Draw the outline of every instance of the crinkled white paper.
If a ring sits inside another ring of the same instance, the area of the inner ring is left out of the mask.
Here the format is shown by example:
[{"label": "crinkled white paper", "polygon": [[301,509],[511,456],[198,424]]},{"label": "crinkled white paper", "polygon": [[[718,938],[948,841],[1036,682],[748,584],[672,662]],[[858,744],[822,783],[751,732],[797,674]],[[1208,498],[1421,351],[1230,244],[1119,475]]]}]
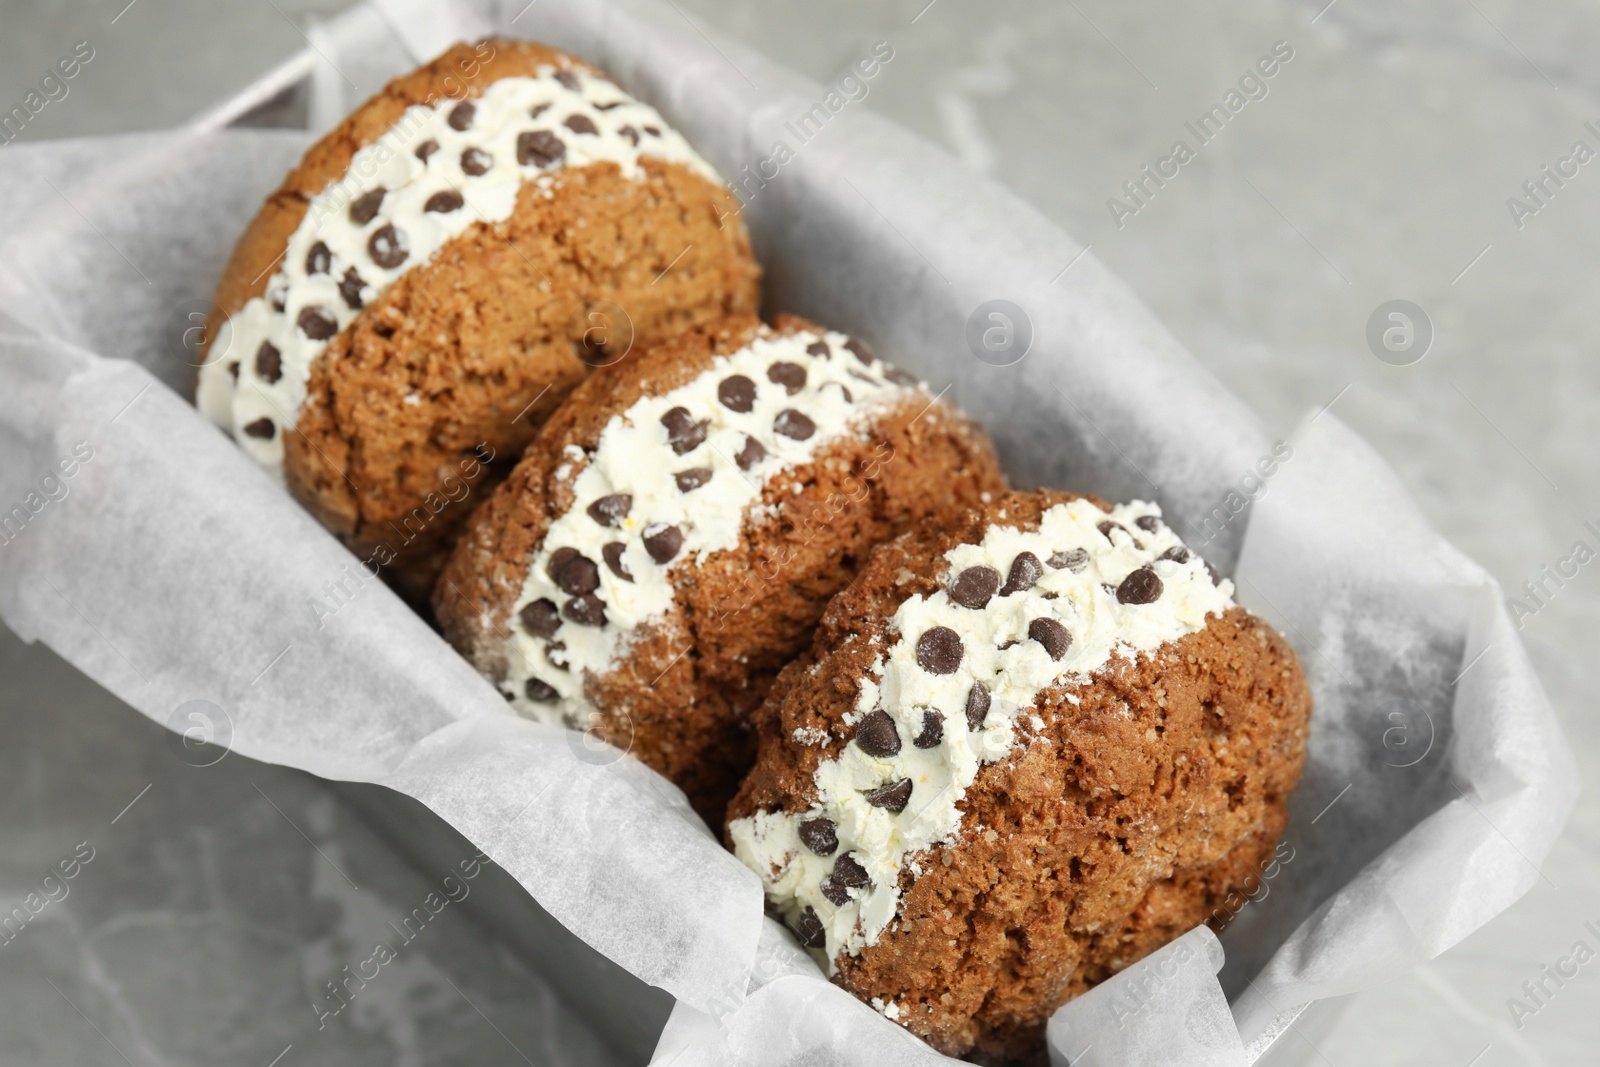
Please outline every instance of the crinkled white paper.
[{"label": "crinkled white paper", "polygon": [[1238,1032],[1229,1018],[1227,1001],[1215,978],[1225,959],[1222,947],[1208,927],[1200,926],[1127,968],[1113,981],[1105,982],[1077,998],[1069,1011],[1059,1011],[1051,1020],[1048,1037],[1053,1050],[1076,1067],[1119,1067],[1123,1064],[1149,1062],[1148,1051],[1158,1048],[1169,1062],[1190,1067],[1244,1067],[1248,1061]]},{"label": "crinkled white paper", "polygon": [[[379,582],[356,580],[334,614],[313,607],[356,562],[189,405],[193,372],[176,342],[259,202],[310,142],[304,133],[188,131],[6,147],[0,170],[0,517],[21,505],[26,519],[0,536],[0,617],[26,638],[39,639],[155,720],[208,725],[241,753],[335,778],[381,782],[420,799],[499,860],[558,920],[624,967],[680,999],[657,1056],[678,1063],[919,1063],[939,1057],[868,1007],[829,984],[762,910],[758,883],[698,824],[675,789],[630,759],[508,714],[500,697]],[[1239,599],[1278,625],[1297,647],[1316,694],[1310,762],[1278,860],[1237,903],[1219,974],[1214,938],[1199,930],[1162,952],[1194,954],[1170,982],[1137,984],[1166,954],[1129,969],[1059,1012],[1050,1029],[1058,1061],[1240,1064],[1300,1004],[1375,984],[1455,943],[1526,891],[1576,795],[1576,770],[1491,580],[1432,532],[1381,460],[1329,414],[1304,426],[1265,497],[1200,548],[1224,569],[1238,562]],[[867,110],[842,112],[750,199],[747,216],[768,276],[767,303],[861,335],[987,423],[1015,482],[1157,501],[1194,544],[1206,515],[1271,446],[1258,425],[1091,255],[1012,196]],[[727,175],[769,158],[786,121],[820,100],[822,90],[728,41],[713,48],[669,6],[641,3],[432,4],[388,0],[313,33],[326,63],[360,79],[356,90],[327,69],[315,76],[313,114],[326,123],[407,63],[444,49],[450,35],[510,29],[581,53],[660,109]],[[1031,351],[1009,367],[980,362],[966,345],[967,316],[996,297],[1022,307],[1033,329]],[[1211,1051],[1188,1060],[1178,1032]],[[59,474],[76,449],[93,457]]]}]

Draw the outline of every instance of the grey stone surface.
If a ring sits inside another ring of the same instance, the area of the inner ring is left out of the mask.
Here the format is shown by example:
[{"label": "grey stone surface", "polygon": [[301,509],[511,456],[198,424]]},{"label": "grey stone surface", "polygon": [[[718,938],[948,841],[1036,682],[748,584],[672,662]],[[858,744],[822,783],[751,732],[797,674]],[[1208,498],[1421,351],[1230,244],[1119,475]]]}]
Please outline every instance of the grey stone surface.
[{"label": "grey stone surface", "polygon": [[[1600,152],[1600,76],[1587,61],[1600,39],[1600,10],[1573,0],[1522,6],[1499,0],[1176,3],[819,0],[803,5],[678,0],[685,17],[740,38],[815,79],[833,82],[880,38],[896,49],[866,102],[1025,196],[1117,270],[1211,370],[1285,434],[1304,413],[1330,403],[1386,456],[1441,530],[1533,609],[1521,631],[1588,777],[1600,768],[1600,725],[1589,710],[1600,583],[1591,564],[1533,600],[1518,591],[1585,541],[1600,549],[1584,522],[1600,519],[1600,478],[1593,456],[1600,415],[1600,332],[1591,313],[1600,266],[1600,164],[1586,165],[1533,203],[1520,188],[1583,142]],[[111,846],[85,869],[59,924],[41,926],[25,968],[0,949],[1,1013],[20,1005],[28,1026],[0,1025],[0,1062],[96,1062],[112,1053],[35,974],[48,974],[102,1024],[147,1026],[175,1062],[197,1061],[226,1004],[270,1005],[321,931],[311,889],[292,916],[215,924],[191,935],[168,911],[153,936],[115,917],[143,896],[199,894],[218,865],[272,856],[311,888],[315,856],[284,825],[248,847],[226,839],[264,819],[259,797],[218,787],[165,814],[166,832],[128,835],[126,860]],[[1600,914],[1600,802],[1586,795],[1538,884],[1525,899],[1446,956],[1402,980],[1354,997],[1340,1024],[1303,1051],[1309,1063],[1590,1064],[1600,1043],[1600,961],[1530,997],[1522,988],[1567,956]],[[9,109],[57,56],[88,38],[97,58],[26,130],[26,138],[161,127],[203,109],[304,43],[295,25],[338,4],[140,0],[111,25],[123,2],[52,5],[0,1],[0,106]],[[7,736],[0,889],[19,890],[143,786],[127,764],[132,714],[36,650],[4,651]],[[1179,172],[1138,205],[1122,190],[1187,132],[1280,39],[1295,55]],[[1420,304],[1435,329],[1431,350],[1409,367],[1382,361],[1367,346],[1368,317],[1394,298]],[[314,784],[282,775],[273,780],[311,816],[323,802]],[[278,1049],[241,1021],[238,1040],[258,1042],[229,1057],[265,1064]],[[189,961],[234,960],[188,982]],[[1518,225],[1506,203],[1513,196],[1539,208]],[[1106,202],[1116,196],[1138,210],[1116,222]],[[80,723],[51,742],[41,722]],[[343,821],[332,807],[326,841],[341,841]],[[103,899],[88,879],[116,869]],[[1511,997],[1537,1010],[1514,1021]],[[483,1044],[482,1061],[516,1058]]]}]

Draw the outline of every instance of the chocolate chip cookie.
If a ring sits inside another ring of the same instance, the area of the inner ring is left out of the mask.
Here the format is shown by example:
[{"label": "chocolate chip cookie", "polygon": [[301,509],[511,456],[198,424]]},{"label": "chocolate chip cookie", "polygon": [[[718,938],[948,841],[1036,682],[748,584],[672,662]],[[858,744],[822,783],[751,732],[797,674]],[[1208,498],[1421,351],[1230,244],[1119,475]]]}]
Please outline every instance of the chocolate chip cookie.
[{"label": "chocolate chip cookie", "polygon": [[1286,823],[1286,797],[1302,773],[1311,701],[1297,658],[1280,634],[1232,602],[1232,582],[1217,578],[1146,503],[1108,506],[1088,498],[1043,491],[1008,494],[946,527],[925,523],[875,551],[854,583],[828,606],[810,651],[783,670],[755,718],[760,737],[759,760],[728,810],[727,843],[763,879],[769,903],[840,985],[947,1054],[992,1062],[1043,1061],[1044,1023],[1059,1004],[1203,921],[1227,914],[1223,899],[1261,874]]},{"label": "chocolate chip cookie", "polygon": [[806,645],[829,599],[850,581],[872,547],[923,521],[942,525],[1004,490],[992,447],[981,429],[856,339],[792,318],[768,327],[745,315],[685,335],[594,376],[576,389],[463,536],[434,593],[434,608],[448,638],[498,685],[517,711],[543,721],[593,729],[678,783],[714,826],[754,755],[754,736],[746,722],[781,667]]},{"label": "chocolate chip cookie", "polygon": [[495,39],[456,46],[425,67],[392,82],[314,146],[247,228],[217,288],[212,321],[217,322],[199,378],[198,405],[353,550],[374,560],[404,594],[423,602],[466,516],[513,464],[557,403],[596,366],[616,361],[630,347],[758,307],[759,274],[735,200],[712,169],[656,111],[577,58],[530,42]]}]

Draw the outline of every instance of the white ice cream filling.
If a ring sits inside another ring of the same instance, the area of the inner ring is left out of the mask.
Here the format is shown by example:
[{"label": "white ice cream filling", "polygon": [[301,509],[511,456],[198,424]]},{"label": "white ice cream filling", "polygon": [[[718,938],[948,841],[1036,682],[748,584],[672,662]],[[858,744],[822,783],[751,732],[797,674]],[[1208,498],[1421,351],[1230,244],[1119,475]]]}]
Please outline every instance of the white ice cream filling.
[{"label": "white ice cream filling", "polygon": [[[861,681],[855,710],[846,718],[858,735],[814,772],[817,800],[804,814],[764,810],[729,825],[736,855],[762,878],[768,899],[802,938],[820,946],[831,974],[841,953],[855,954],[878,941],[900,910],[900,872],[933,846],[958,842],[963,799],[983,766],[1005,759],[1020,743],[1016,720],[1025,714],[1035,730],[1043,726],[1032,706],[1046,687],[1086,683],[1115,656],[1133,657],[1205,628],[1207,618],[1233,607],[1231,581],[1213,582],[1210,570],[1161,520],[1158,506],[1137,501],[1104,511],[1086,499],[1049,507],[1035,532],[991,524],[980,543],[960,545],[943,554],[950,567],[945,589],[902,602],[888,625],[897,640]],[[1032,553],[1039,575],[1027,588],[994,595],[979,609],[952,599],[952,588],[969,568],[991,567],[1004,583],[1023,553]],[[990,707],[974,731],[966,713],[975,684],[987,687]],[[874,754],[863,747],[864,719],[881,711],[894,723],[893,739],[878,718]],[[925,634],[945,627],[959,639],[960,663],[952,668],[948,633],[942,645]],[[827,854],[818,854],[802,838],[801,825],[810,822],[807,836]],[[838,845],[830,850],[826,825],[812,820],[827,820]],[[938,731],[929,731],[930,712],[943,718]],[[857,866],[836,870],[846,855]]]},{"label": "white ice cream filling", "polygon": [[709,368],[681,387],[639,399],[607,422],[592,454],[570,445],[560,480],[582,465],[572,484],[575,505],[553,521],[533,557],[504,636],[507,670],[501,689],[516,711],[540,721],[585,727],[595,720],[585,681],[611,672],[639,627],[666,614],[673,605],[675,572],[739,545],[743,526],[773,475],[808,462],[824,447],[847,436],[866,434],[874,414],[918,386],[910,376],[873,357],[869,350],[840,332],[779,334],[764,328],[746,347],[714,358]]},{"label": "white ice cream filling", "polygon": [[344,176],[312,199],[262,296],[250,299],[221,326],[201,370],[197,401],[204,415],[232,434],[244,450],[281,480],[284,431],[296,424],[313,363],[331,341],[403,274],[430,261],[446,243],[478,222],[495,223],[510,218],[523,183],[534,180],[550,198],[554,170],[605,162],[615,163],[628,179],[641,178],[641,156],[682,164],[721,184],[715,172],[653,108],[630,97],[612,82],[591,74],[545,67],[534,77],[506,77],[490,83],[479,97],[412,105],[384,135],[355,153]]}]

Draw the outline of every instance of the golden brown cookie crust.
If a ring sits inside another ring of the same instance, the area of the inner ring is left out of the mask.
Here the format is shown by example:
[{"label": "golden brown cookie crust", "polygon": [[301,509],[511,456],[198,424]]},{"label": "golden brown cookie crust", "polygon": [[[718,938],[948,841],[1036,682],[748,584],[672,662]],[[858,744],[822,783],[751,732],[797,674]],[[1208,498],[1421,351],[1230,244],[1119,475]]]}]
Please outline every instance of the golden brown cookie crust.
[{"label": "golden brown cookie crust", "polygon": [[[759,303],[759,273],[732,194],[684,166],[645,158],[642,179],[625,178],[612,163],[553,170],[550,197],[525,182],[508,220],[472,226],[373,300],[314,362],[297,424],[285,430],[285,479],[294,496],[362,557],[394,555],[390,578],[413,602],[423,603],[465,518],[509,469],[545,418],[596,362],[608,362],[628,330],[609,305],[624,309],[634,344],[647,344],[728,314],[755,312]],[[544,65],[602,75],[572,56],[529,42],[497,39],[456,46],[425,67],[393,81],[314,146],[268,200],[237,246],[217,289],[212,320],[218,322],[264,292],[272,270],[316,194],[345,174],[355,153],[387,132],[408,107],[448,96],[476,96],[501,77],[534,75]],[[480,470],[463,498],[457,488],[469,465]]]},{"label": "golden brown cookie crust", "polygon": [[[809,641],[812,628],[833,594],[849,582],[871,547],[920,522],[943,523],[1005,488],[992,447],[980,427],[918,390],[874,415],[860,434],[822,446],[809,463],[774,473],[763,487],[762,506],[747,514],[739,548],[712,554],[704,563],[674,569],[675,607],[666,617],[638,629],[618,668],[588,685],[590,700],[603,712],[602,732],[683,787],[697,809],[715,825],[753,755],[754,740],[745,723],[781,667]],[[697,378],[717,357],[745,346],[761,328],[754,316],[737,316],[713,328],[697,329],[583,382],[550,420],[511,476],[476,515],[440,579],[433,606],[448,639],[490,677],[504,677],[504,638],[530,562],[551,523],[574,505],[572,485],[584,467],[562,453],[571,446],[592,451],[608,421],[644,395],[660,395]],[[775,324],[783,332],[818,328],[786,316]]]},{"label": "golden brown cookie crust", "polygon": [[[993,1062],[1042,1062],[1044,1024],[1057,1006],[1217,913],[1226,895],[1258,877],[1286,823],[1286,799],[1303,769],[1311,695],[1288,642],[1263,622],[1237,607],[1210,619],[1206,628],[1132,660],[1116,657],[1087,684],[1051,687],[1035,703],[1043,730],[1017,719],[1018,745],[1007,759],[983,768],[963,800],[960,840],[917,856],[920,878],[905,869],[899,915],[876,943],[840,960],[836,982],[864,1000],[897,1004],[901,1023],[944,1053]],[[761,740],[757,762],[728,811],[730,821],[761,810],[808,811],[816,800],[816,766],[855,734],[844,717],[855,708],[858,681],[895,637],[886,625],[904,600],[944,588],[943,553],[958,544],[980,542],[991,523],[1036,529],[1045,509],[1075,498],[1068,493],[1012,493],[944,528],[926,524],[877,549],[852,585],[830,603],[808,653],[783,670],[754,719]],[[835,741],[827,746],[793,743],[799,730],[825,732]]]}]

